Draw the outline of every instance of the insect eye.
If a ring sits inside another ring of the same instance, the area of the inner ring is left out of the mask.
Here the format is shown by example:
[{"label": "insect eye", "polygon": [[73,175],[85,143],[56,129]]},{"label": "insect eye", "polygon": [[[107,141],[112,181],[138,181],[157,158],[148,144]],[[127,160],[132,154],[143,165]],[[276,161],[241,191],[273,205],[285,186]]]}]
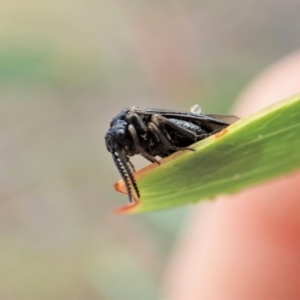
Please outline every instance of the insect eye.
[{"label": "insect eye", "polygon": [[116,134],[117,138],[121,138],[119,139],[124,138],[125,134],[125,133],[124,129],[118,129],[116,132]]}]

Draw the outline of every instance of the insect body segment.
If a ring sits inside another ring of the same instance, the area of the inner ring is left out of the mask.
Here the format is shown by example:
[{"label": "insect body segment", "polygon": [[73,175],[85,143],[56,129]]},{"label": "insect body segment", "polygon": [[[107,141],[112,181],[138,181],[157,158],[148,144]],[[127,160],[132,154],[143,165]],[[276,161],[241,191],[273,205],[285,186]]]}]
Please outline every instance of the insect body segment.
[{"label": "insect body segment", "polygon": [[155,156],[165,157],[179,150],[194,150],[188,147],[197,141],[207,138],[208,136],[221,130],[238,119],[232,116],[211,115],[205,115],[200,113],[178,112],[169,110],[132,107],[125,109],[111,120],[110,127],[105,136],[107,150],[112,154],[114,162],[125,184],[130,202],[133,201],[132,187],[139,198],[140,192],[133,176],[134,170],[134,165],[130,162],[129,157],[139,154],[151,162],[159,163]]}]

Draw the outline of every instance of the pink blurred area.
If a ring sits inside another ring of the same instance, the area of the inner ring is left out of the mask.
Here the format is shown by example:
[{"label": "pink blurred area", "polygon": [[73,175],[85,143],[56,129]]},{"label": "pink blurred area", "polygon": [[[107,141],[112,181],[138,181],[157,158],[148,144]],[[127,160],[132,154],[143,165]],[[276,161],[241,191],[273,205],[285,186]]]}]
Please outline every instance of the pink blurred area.
[{"label": "pink blurred area", "polygon": [[[300,273],[299,255],[300,251],[299,237],[300,233],[299,209],[300,181],[300,172],[296,171],[263,184],[258,185],[231,196],[221,196],[215,201],[209,202],[195,209],[189,226],[182,236],[166,270],[165,290],[166,294],[165,299],[298,299],[300,295],[298,280]],[[300,92],[300,51],[298,50],[277,62],[255,79],[241,95],[235,111],[240,115],[246,115],[250,111],[255,111],[296,93]]]},{"label": "pink blurred area", "polygon": [[[113,116],[126,106],[158,107],[186,110],[195,103],[200,104],[204,112],[227,113],[237,95],[252,77],[273,61],[296,48],[300,31],[298,12],[300,8],[299,1],[244,1],[230,0],[223,3],[207,1],[83,1],[57,1],[45,2],[12,0],[2,5],[0,13],[0,235],[0,299],[158,299],[161,292],[161,283],[166,262],[188,210],[185,208],[139,216],[120,216],[113,214],[114,208],[126,203],[129,199],[114,192],[113,185],[120,177],[105,146],[103,137]],[[146,164],[141,160],[135,159],[136,166]]]}]

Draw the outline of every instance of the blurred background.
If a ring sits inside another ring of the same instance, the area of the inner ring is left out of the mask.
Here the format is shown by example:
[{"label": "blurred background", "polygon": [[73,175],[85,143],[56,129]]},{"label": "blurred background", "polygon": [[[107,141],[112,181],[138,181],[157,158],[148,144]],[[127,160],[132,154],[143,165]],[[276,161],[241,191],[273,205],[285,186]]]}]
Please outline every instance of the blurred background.
[{"label": "blurred background", "polygon": [[[113,185],[120,177],[110,155],[106,150],[103,138],[112,117],[127,106],[155,107],[185,110],[197,102],[206,113],[228,113],[239,93],[253,77],[275,60],[298,48],[300,44],[299,0],[260,0],[194,1],[113,0],[57,1],[11,0],[1,4],[0,15],[0,260],[0,299],[159,299],[164,271],[176,240],[193,206],[149,214],[121,216],[113,214],[114,208],[128,203],[127,197],[114,191]],[[136,158],[135,165],[148,164]]]}]

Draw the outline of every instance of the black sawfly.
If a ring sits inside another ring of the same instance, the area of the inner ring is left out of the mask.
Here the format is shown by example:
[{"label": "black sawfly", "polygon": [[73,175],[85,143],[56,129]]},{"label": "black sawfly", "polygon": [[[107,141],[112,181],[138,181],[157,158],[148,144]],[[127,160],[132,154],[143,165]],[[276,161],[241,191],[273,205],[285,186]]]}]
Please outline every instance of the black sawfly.
[{"label": "black sawfly", "polygon": [[133,175],[135,171],[133,164],[130,162],[129,157],[139,154],[151,162],[159,163],[155,156],[165,157],[179,150],[194,150],[188,146],[198,141],[204,139],[213,134],[225,128],[239,119],[233,116],[210,114],[206,115],[198,112],[180,112],[171,110],[147,108],[141,108],[133,106],[125,109],[115,116],[110,123],[110,127],[105,136],[105,140],[107,149],[112,155],[115,164],[125,184],[130,202],[133,202],[132,187],[137,195],[140,199],[140,193],[136,182]]}]

